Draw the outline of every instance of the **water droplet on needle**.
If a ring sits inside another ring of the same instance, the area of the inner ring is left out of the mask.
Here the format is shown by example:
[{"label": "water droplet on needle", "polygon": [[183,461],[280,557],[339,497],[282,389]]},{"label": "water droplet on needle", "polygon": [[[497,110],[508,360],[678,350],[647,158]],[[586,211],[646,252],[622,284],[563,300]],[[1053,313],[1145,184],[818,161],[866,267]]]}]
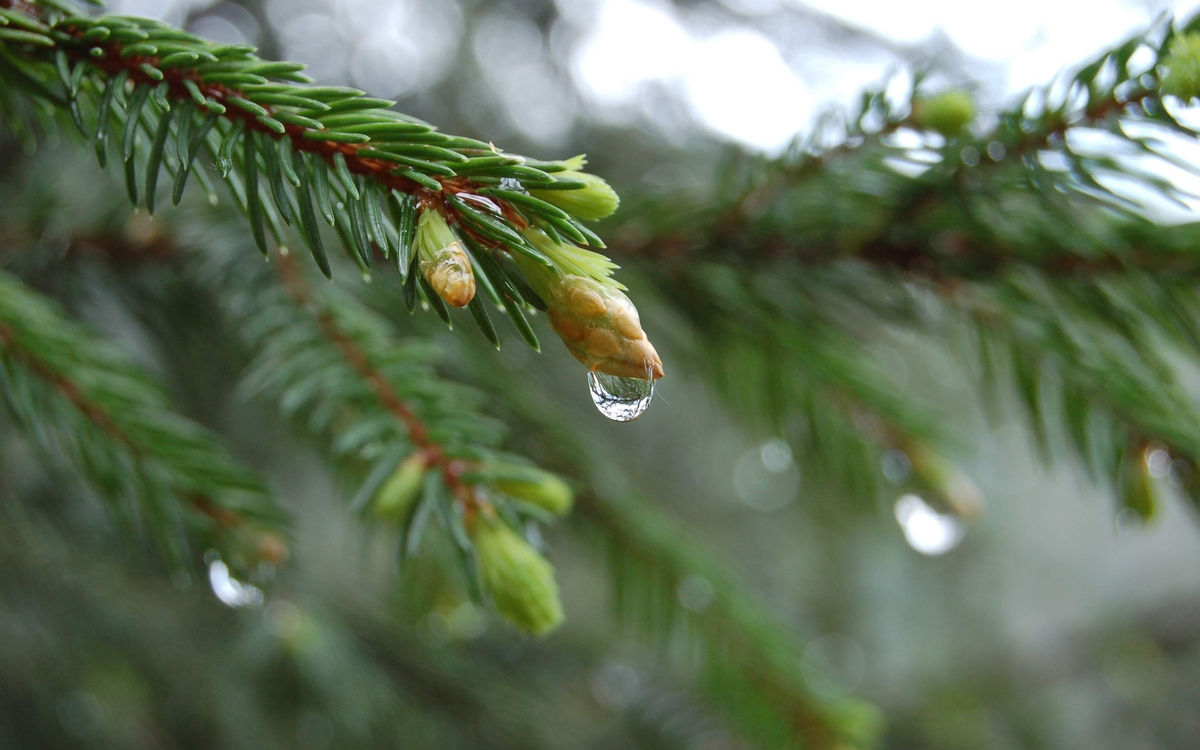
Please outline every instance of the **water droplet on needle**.
[{"label": "water droplet on needle", "polygon": [[587,372],[590,396],[599,411],[611,420],[622,422],[628,422],[640,416],[648,409],[654,394],[654,381],[649,379],[621,377],[595,372]]}]

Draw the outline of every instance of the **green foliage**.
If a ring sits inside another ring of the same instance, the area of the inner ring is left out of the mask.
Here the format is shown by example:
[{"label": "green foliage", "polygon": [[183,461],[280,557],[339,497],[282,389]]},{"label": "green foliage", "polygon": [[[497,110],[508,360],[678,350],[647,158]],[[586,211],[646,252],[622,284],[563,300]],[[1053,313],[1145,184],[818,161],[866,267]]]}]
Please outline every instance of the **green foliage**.
[{"label": "green foliage", "polygon": [[65,458],[110,505],[114,515],[130,533],[137,532],[159,548],[168,564],[187,570],[194,560],[193,546],[197,541],[221,550],[240,567],[248,570],[261,562],[280,563],[285,552],[268,530],[278,527],[285,518],[269,496],[261,478],[230,458],[210,432],[170,411],[164,392],[115,347],[84,332],[45,300],[0,271],[0,392],[9,411],[46,457]]},{"label": "green foliage", "polygon": [[[1162,22],[995,115],[989,130],[963,131],[956,126],[972,117],[963,94],[925,94],[920,74],[906,99],[870,91],[846,118],[829,117],[809,141],[799,140],[778,160],[735,159],[719,178],[720,196],[704,196],[701,209],[675,199],[636,206],[631,236],[648,238],[620,249],[661,261],[647,270],[691,321],[692,365],[706,370],[736,413],[766,431],[787,436],[797,454],[811,457],[851,495],[872,503],[901,489],[879,481],[881,455],[894,450],[908,455],[955,447],[935,428],[937,405],[897,396],[885,375],[854,351],[893,335],[919,335],[930,347],[948,347],[966,371],[988,373],[982,384],[1001,399],[1017,393],[1046,452],[1065,444],[1131,507],[1147,507],[1126,477],[1144,458],[1146,445],[1162,446],[1185,474],[1200,457],[1190,427],[1198,405],[1179,385],[1179,359],[1197,362],[1194,225],[1164,228],[1153,217],[1171,205],[1196,198],[1167,176],[1172,169],[1200,175],[1200,167],[1177,156],[1171,144],[1197,135],[1178,119],[1156,76],[1158,62],[1172,70],[1168,50],[1186,50],[1189,39]],[[914,471],[905,481],[954,509],[957,480],[933,487]],[[947,117],[930,120],[930,106],[940,99]],[[963,476],[950,468],[934,477]]]},{"label": "green foliage", "polygon": [[[270,400],[331,458],[351,487],[349,504],[392,543],[405,582],[426,581],[447,599],[473,597],[533,634],[548,632],[563,619],[553,575],[536,529],[577,505],[575,529],[594,539],[609,566],[617,619],[668,653],[752,740],[768,747],[870,747],[883,731],[871,705],[822,696],[790,636],[698,542],[638,497],[584,489],[499,448],[505,433],[482,393],[451,382],[428,343],[395,333],[392,313],[424,303],[449,324],[453,307],[465,306],[489,343],[501,341],[488,307],[502,308],[522,338],[536,349],[535,309],[587,367],[657,378],[663,367],[591,230],[580,222],[612,214],[619,200],[606,182],[581,172],[582,159],[546,163],[503,153],[486,143],[444,134],[356,90],[312,85],[295,64],[263,61],[245,46],[215,44],[143,19],[79,16],[61,3],[40,2],[34,15],[7,8],[0,15],[0,115],[25,142],[82,132],[102,164],[121,162],[130,199],[155,211],[165,170],[177,205],[193,177],[214,203],[217,173],[251,230],[212,209],[181,210],[164,232],[183,273],[219,305],[248,360],[242,395]],[[978,489],[944,454],[957,447],[939,407],[898,392],[868,347],[895,335],[953,350],[1003,411],[1015,393],[1047,458],[1073,454],[1144,518],[1164,501],[1152,460],[1197,477],[1200,411],[1179,372],[1200,360],[1194,226],[1163,229],[1148,217],[1160,203],[1192,198],[1139,160],[1198,171],[1171,152],[1172,139],[1194,137],[1162,94],[1189,97],[1186,57],[1195,39],[1160,25],[993,117],[979,117],[965,92],[927,94],[920,76],[904,100],[869,91],[856,110],[774,160],[736,158],[716,182],[720,194],[690,205],[676,196],[637,207],[619,236],[686,328],[671,350],[720,394],[732,413],[758,431],[787,438],[805,468],[806,486],[835,490],[835,502],[868,510],[906,490],[964,517],[978,510]],[[6,405],[48,456],[64,455],[179,565],[199,542],[249,566],[282,525],[259,480],[227,458],[213,436],[169,413],[164,396],[126,361],[12,279],[0,276],[0,361]],[[367,649],[410,669],[394,640],[332,615],[306,635],[357,646],[322,650],[297,637],[289,657],[310,682],[368,671]],[[382,311],[369,309],[355,278],[394,263],[400,283]],[[546,451],[591,478],[574,429]],[[288,251],[292,237],[300,237],[321,273],[342,285],[317,284]],[[405,692],[380,676],[381,694],[402,702]],[[905,476],[883,471],[885,460],[907,458]],[[686,586],[703,591],[704,603],[680,604]],[[1134,66],[1137,50],[1153,51],[1150,67]],[[272,262],[266,266],[249,252],[250,241]],[[332,232],[345,252],[328,254]],[[1200,499],[1200,478],[1183,487]]]},{"label": "green foliage", "polygon": [[[503,426],[479,412],[484,395],[435,375],[435,350],[421,341],[397,341],[386,321],[361,305],[354,296],[334,287],[313,287],[292,258],[278,259],[276,272],[245,254],[236,227],[225,224],[225,254],[215,254],[198,272],[202,283],[228,300],[227,312],[247,351],[256,354],[240,387],[247,396],[269,396],[282,410],[329,448],[357,485],[351,507],[398,525],[394,537],[402,564],[412,560],[428,546],[424,537],[436,528],[455,551],[450,562],[459,587],[478,598],[482,593],[471,532],[480,514],[496,515],[524,535],[527,524],[554,520],[552,515],[500,485],[504,477],[487,469],[496,465],[529,466],[523,458],[497,450]],[[203,223],[205,237],[210,243],[216,229],[212,218]]]},{"label": "green foliage", "polygon": [[1192,32],[1176,36],[1161,64],[1166,71],[1161,86],[1163,93],[1188,101],[1200,97],[1200,33]]},{"label": "green foliage", "polygon": [[472,527],[472,540],[476,551],[482,588],[502,615],[528,632],[538,635],[546,634],[562,624],[563,614],[551,566],[527,541],[502,522],[479,520]]},{"label": "green foliage", "polygon": [[[522,230],[536,227],[576,245],[581,255],[596,255],[583,248],[604,246],[600,238],[573,218],[600,219],[615,210],[619,199],[604,180],[582,173],[583,160],[539,161],[503,153],[491,144],[438,132],[434,126],[390,109],[395,103],[348,88],[312,85],[299,64],[264,62],[250,46],[215,43],[148,19],[112,15],[84,16],[57,2],[33,2],[30,11],[4,10],[6,22],[20,28],[0,27],[0,74],[9,85],[0,107],[10,126],[33,143],[37,132],[54,134],[69,114],[75,126],[92,144],[103,168],[110,152],[120,151],[131,201],[142,196],[148,212],[156,209],[159,174],[164,168],[173,176],[172,201],[178,205],[193,174],[213,201],[218,200],[206,170],[193,168],[197,159],[218,164],[237,205],[247,216],[258,248],[266,254],[268,234],[280,245],[288,244],[287,224],[295,227],[326,277],[332,273],[314,203],[324,221],[336,229],[346,254],[367,274],[377,257],[393,258],[411,299],[417,286],[456,307],[467,307],[475,295],[474,275],[506,309],[533,303],[513,287],[500,256],[521,253],[566,274],[531,245]],[[440,272],[421,283],[411,273],[414,215],[437,216],[452,241],[469,240],[474,258],[458,252],[453,285]],[[500,341],[483,305],[470,307],[472,318],[493,344]],[[518,308],[508,311],[527,343],[538,347]],[[440,300],[429,300],[435,312],[450,321]]]},{"label": "green foliage", "polygon": [[968,126],[975,116],[975,104],[969,93],[963,91],[953,90],[939,93],[926,98],[915,98],[912,105],[912,117],[914,124],[920,127],[934,130],[947,137],[956,137]]}]

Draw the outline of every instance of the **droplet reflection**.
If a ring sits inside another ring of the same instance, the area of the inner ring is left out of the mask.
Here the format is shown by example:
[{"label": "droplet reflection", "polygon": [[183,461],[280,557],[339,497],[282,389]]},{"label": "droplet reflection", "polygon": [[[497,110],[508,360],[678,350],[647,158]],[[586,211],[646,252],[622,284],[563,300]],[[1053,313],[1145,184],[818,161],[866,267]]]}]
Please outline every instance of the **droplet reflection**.
[{"label": "droplet reflection", "polygon": [[711,583],[704,578],[696,575],[689,575],[681,580],[677,588],[677,593],[680,603],[687,609],[694,612],[702,612],[712,605],[715,598],[715,592]]},{"label": "droplet reflection", "polygon": [[214,593],[221,602],[231,607],[260,606],[263,601],[263,592],[255,586],[241,582],[231,577],[227,566],[219,559],[213,559],[209,566],[209,574],[210,584]]},{"label": "droplet reflection", "polygon": [[620,377],[589,371],[587,375],[591,397],[598,410],[608,418],[620,422],[628,422],[640,416],[648,409],[654,394],[654,381],[650,379]]},{"label": "droplet reflection", "polygon": [[958,545],[966,534],[966,526],[962,520],[952,515],[939,513],[917,495],[909,494],[899,498],[895,505],[895,516],[901,527],[908,543],[913,549],[923,554],[934,556],[944,554]]},{"label": "droplet reflection", "polygon": [[795,464],[790,447],[786,441],[777,438],[768,441],[744,454],[734,467],[733,483],[736,494],[745,503],[758,510],[766,512],[776,511],[794,502],[799,491],[801,482],[800,470]]}]

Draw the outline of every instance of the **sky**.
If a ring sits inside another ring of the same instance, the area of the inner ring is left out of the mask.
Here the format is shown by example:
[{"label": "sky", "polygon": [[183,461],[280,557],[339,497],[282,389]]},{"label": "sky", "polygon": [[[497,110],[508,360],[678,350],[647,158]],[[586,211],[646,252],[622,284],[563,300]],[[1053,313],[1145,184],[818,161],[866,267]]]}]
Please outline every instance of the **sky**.
[{"label": "sky", "polygon": [[849,104],[858,91],[906,68],[901,56],[885,51],[850,50],[819,42],[791,55],[754,23],[756,18],[774,18],[787,9],[818,11],[903,49],[939,48],[949,41],[980,69],[989,71],[999,83],[983,93],[997,100],[1012,97],[1029,87],[1048,82],[1063,68],[1076,64],[1148,24],[1164,10],[1186,16],[1196,11],[1197,2],[1137,3],[1119,0],[1010,0],[1004,3],[954,0],[729,0],[726,4],[743,15],[745,21],[706,31],[669,4],[652,0],[558,0],[567,17],[589,27],[571,59],[571,72],[588,99],[611,105],[627,104],[650,82],[672,82],[682,90],[694,115],[712,132],[755,149],[775,152],[811,123],[815,113],[830,103]]}]

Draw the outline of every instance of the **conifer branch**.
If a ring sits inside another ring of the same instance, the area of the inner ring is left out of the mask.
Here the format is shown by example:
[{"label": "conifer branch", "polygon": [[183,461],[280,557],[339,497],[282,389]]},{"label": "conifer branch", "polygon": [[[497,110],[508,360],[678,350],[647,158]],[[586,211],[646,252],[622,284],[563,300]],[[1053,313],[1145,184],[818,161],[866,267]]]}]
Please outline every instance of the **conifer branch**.
[{"label": "conifer branch", "polygon": [[[724,199],[718,209],[648,203],[625,236],[641,239],[616,244],[656,260],[648,269],[687,313],[705,347],[696,365],[709,373],[739,416],[808,413],[807,427],[819,442],[854,433],[852,415],[863,406],[883,416],[890,444],[914,458],[942,440],[889,414],[885,390],[860,388],[868,362],[848,362],[844,352],[888,326],[949,333],[920,309],[934,293],[952,320],[968,319],[1008,346],[1016,364],[1004,373],[1016,382],[1039,428],[1056,408],[1029,383],[1049,362],[1062,369],[1064,414],[1053,421],[1069,426],[1076,452],[1125,499],[1146,509],[1146,446],[1162,446],[1186,468],[1194,462],[1192,440],[1164,415],[1193,413],[1195,406],[1181,394],[1168,363],[1180,350],[1193,359],[1197,353],[1195,281],[1200,273],[1194,226],[1162,227],[1149,218],[1147,205],[1127,198],[1129,184],[1168,202],[1195,199],[1139,160],[1200,174],[1200,167],[1172,154],[1170,138],[1194,139],[1198,134],[1172,114],[1200,94],[1198,22],[1160,25],[1113,48],[1052,86],[1032,92],[985,127],[977,123],[974,101],[963,91],[928,93],[919,76],[907,101],[894,102],[875,90],[847,120],[841,145],[829,150],[802,142],[771,164],[749,159],[722,177]],[[847,402],[846,418],[813,420],[811,381],[832,385],[834,402]],[[868,470],[872,460],[852,459],[854,441],[842,441],[835,451],[845,461]],[[755,353],[770,351],[771,363],[756,370],[776,380],[756,381]],[[746,394],[769,394],[770,404],[745,403]],[[1101,421],[1092,411],[1116,418],[1105,437]],[[731,358],[712,355],[714,341],[720,350],[740,352]],[[1088,145],[1080,136],[1107,139],[1102,146]],[[1149,62],[1130,62],[1139,49]]]},{"label": "conifer branch", "polygon": [[[978,126],[974,104],[964,91],[928,92],[919,74],[906,101],[890,101],[882,89],[865,93],[860,107],[846,117],[838,147],[820,148],[831,128],[822,128],[771,163],[749,158],[719,177],[725,205],[699,211],[687,206],[649,204],[634,242],[618,240],[619,250],[668,261],[673,257],[734,259],[757,266],[786,260],[815,266],[857,260],[915,277],[985,281],[1023,267],[1054,275],[1088,276],[1139,270],[1161,275],[1200,272],[1198,255],[1159,248],[1144,206],[1107,181],[1116,177],[1174,203],[1192,199],[1178,184],[1134,162],[1139,159],[1198,174],[1200,167],[1173,155],[1168,138],[1194,139],[1197,133],[1172,115],[1193,94],[1164,88],[1163,74],[1171,69],[1175,42],[1197,31],[1195,21],[1174,28],[1163,23],[1118,45],[1057,83],[1033,90],[1012,108],[995,114],[995,126]],[[1131,58],[1138,49],[1152,51],[1154,60],[1131,70]],[[1073,135],[1109,138],[1105,147],[1088,146]],[[1128,245],[1122,235],[1138,235],[1141,243]]]},{"label": "conifer branch", "polygon": [[14,279],[0,272],[0,385],[8,411],[49,456],[68,458],[131,527],[138,523],[123,501],[133,500],[138,513],[153,526],[153,536],[170,564],[188,566],[186,529],[203,534],[229,554],[235,564],[250,565],[265,561],[280,565],[287,557],[286,547],[277,531],[283,519],[258,476],[230,460],[206,430],[167,411],[163,394],[115,350],[92,339]]},{"label": "conifer branch", "polygon": [[[245,393],[268,395],[330,449],[356,485],[351,505],[383,528],[393,527],[402,562],[414,559],[429,545],[423,539],[438,526],[454,551],[450,579],[481,600],[490,600],[501,614],[526,631],[540,634],[558,625],[562,617],[551,569],[525,538],[529,524],[549,522],[570,510],[573,491],[563,480],[521,458],[495,449],[503,431],[499,424],[477,412],[482,395],[443,380],[433,372],[433,350],[414,341],[396,341],[387,324],[352,297],[330,286],[317,290],[304,277],[301,266],[287,257],[277,261],[275,274],[243,252],[245,243],[233,229],[210,218],[203,231],[208,244],[232,249],[202,265],[200,280],[223,298],[237,300],[227,307],[249,351],[257,354],[242,384]],[[227,241],[212,244],[213,232],[230,231]],[[505,551],[499,558],[491,554],[498,546]]]},{"label": "conifer branch", "polygon": [[1001,383],[998,370],[1006,364],[1039,445],[1050,456],[1057,442],[1065,442],[1096,479],[1111,485],[1120,504],[1149,521],[1161,506],[1168,477],[1194,505],[1200,505],[1200,429],[1200,407],[1181,384],[1175,367],[1168,360],[1172,351],[1149,344],[1155,333],[1169,332],[1171,327],[1132,308],[1121,309],[1125,336],[1114,336],[1110,326],[1072,317],[1063,308],[1080,302],[1077,291],[1030,279],[1020,279],[986,292],[959,298],[956,303],[978,334],[978,355],[985,369],[986,382]]},{"label": "conifer branch", "polygon": [[[110,231],[76,228],[98,252],[109,253],[118,265],[141,257],[157,263],[165,258],[208,289],[228,313],[245,348],[257,358],[243,382],[243,391],[266,395],[332,454],[353,485],[353,503],[367,512],[372,523],[395,532],[410,563],[403,572],[409,582],[432,561],[425,556],[441,549],[435,542],[459,543],[445,524],[463,516],[451,493],[420,494],[406,505],[380,508],[384,486],[409,456],[423,452],[407,435],[414,424],[452,460],[466,460],[473,470],[463,473],[506,520],[514,508],[522,519],[549,520],[531,507],[532,502],[554,500],[555,494],[530,491],[548,484],[513,482],[514,478],[548,477],[521,458],[493,450],[500,437],[498,425],[477,413],[478,395],[455,387],[433,372],[429,348],[396,338],[384,317],[367,311],[349,291],[309,282],[306,264],[277,258],[269,267],[247,253],[249,240],[227,210],[188,205],[156,234],[113,242]],[[806,740],[817,747],[832,746],[835,737],[853,747],[868,747],[876,729],[873,711],[853,701],[825,700],[808,687],[806,675],[793,670],[799,660],[790,635],[742,591],[742,585],[713,561],[711,552],[685,541],[685,534],[658,513],[645,518],[638,507],[588,495],[579,498],[579,528],[610,553],[614,589],[624,589],[619,617],[652,644],[668,640],[663,627],[701,647],[701,680],[717,706],[748,735],[771,747],[791,747]],[[679,584],[690,577],[712,583],[715,603],[697,614],[680,606]],[[460,585],[470,591],[471,559],[461,564],[449,558],[450,579],[438,577],[439,590]],[[525,390],[493,384],[497,389],[529,398],[540,418],[548,420],[543,403]],[[573,431],[553,441],[568,454],[581,437]],[[387,405],[393,395],[417,421],[409,424]],[[523,472],[517,477],[479,471],[486,463],[491,471],[506,464]],[[303,285],[299,300],[283,279],[294,272]],[[755,716],[770,715],[769,728],[756,730]],[[400,304],[393,296],[386,295],[388,315]],[[375,373],[388,383],[386,389],[371,385]],[[446,484],[442,472],[428,471],[441,486]],[[682,672],[689,681],[696,676],[689,665]],[[624,565],[615,558],[627,550],[629,558]],[[353,356],[337,342],[352,343]],[[418,524],[423,503],[428,515]],[[654,530],[640,528],[648,519]]]},{"label": "conifer branch", "polygon": [[[583,531],[603,549],[613,582],[615,608],[618,620],[636,626],[646,638],[665,646],[675,636],[704,645],[699,669],[709,693],[732,718],[744,718],[740,725],[752,739],[771,747],[800,747],[822,750],[837,748],[868,748],[874,746],[882,727],[881,719],[870,705],[850,698],[832,700],[820,698],[812,691],[792,638],[743,593],[744,589],[668,519],[656,513],[645,503],[626,502],[586,495],[580,498],[579,515],[587,524]],[[679,606],[679,587],[688,583],[711,587],[712,600],[692,612]]]},{"label": "conifer branch", "polygon": [[[64,0],[34,0],[0,8],[0,75],[12,84],[10,95],[0,98],[0,112],[27,137],[67,115],[92,144],[103,168],[111,151],[119,151],[131,200],[155,209],[159,173],[164,166],[174,177],[172,200],[178,204],[193,173],[214,201],[211,179],[193,164],[202,152],[218,166],[262,253],[268,255],[267,228],[279,245],[286,242],[285,224],[294,225],[326,277],[332,274],[318,215],[340,234],[343,247],[365,274],[378,256],[394,260],[409,301],[419,290],[448,322],[446,307],[471,307],[472,318],[495,345],[500,342],[485,306],[475,300],[476,280],[493,303],[503,306],[525,341],[538,346],[521,308],[547,309],[569,350],[591,370],[621,376],[661,378],[662,366],[633,312],[626,325],[600,311],[584,315],[572,307],[571,294],[580,284],[597,285],[622,306],[634,310],[611,275],[615,265],[591,249],[605,245],[583,222],[608,217],[618,206],[617,194],[601,179],[583,172],[584,157],[546,162],[503,153],[490,143],[438,133],[432,125],[389,109],[395,104],[349,88],[309,86],[300,64],[261,61],[247,45],[220,45],[145,18],[76,15]],[[596,341],[574,335],[579,317],[589,330],[600,328]],[[142,131],[152,144],[144,163],[137,150]],[[122,131],[119,150],[111,133]]]}]

